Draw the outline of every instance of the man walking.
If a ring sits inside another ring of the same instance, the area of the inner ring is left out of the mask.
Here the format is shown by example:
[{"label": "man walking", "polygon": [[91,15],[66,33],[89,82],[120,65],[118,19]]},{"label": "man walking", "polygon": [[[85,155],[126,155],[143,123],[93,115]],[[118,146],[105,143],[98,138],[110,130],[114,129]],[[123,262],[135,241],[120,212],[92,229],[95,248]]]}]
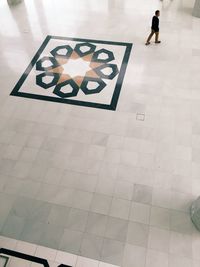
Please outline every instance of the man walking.
[{"label": "man walking", "polygon": [[151,33],[150,34],[146,42],[146,45],[149,45],[150,43],[150,41],[153,35],[155,34],[155,43],[160,43],[162,42],[158,40],[159,36],[159,20],[160,12],[161,11],[157,10],[156,9],[155,14],[152,19]]}]

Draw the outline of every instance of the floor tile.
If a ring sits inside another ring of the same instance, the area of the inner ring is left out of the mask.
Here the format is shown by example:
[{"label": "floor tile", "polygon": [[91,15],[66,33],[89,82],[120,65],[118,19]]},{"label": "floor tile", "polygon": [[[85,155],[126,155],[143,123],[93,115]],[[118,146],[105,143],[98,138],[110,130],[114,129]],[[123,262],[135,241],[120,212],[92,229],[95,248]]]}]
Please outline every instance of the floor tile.
[{"label": "floor tile", "polygon": [[48,169],[48,170],[45,176],[43,181],[48,184],[53,184],[58,185],[60,182],[62,174],[63,174],[63,170],[61,169],[55,168],[52,168]]},{"label": "floor tile", "polygon": [[134,186],[133,197],[133,201],[138,202],[145,204],[151,204],[152,202],[152,188],[144,185],[135,184]]},{"label": "floor tile", "polygon": [[39,244],[39,239],[40,241],[41,236],[44,232],[46,227],[46,224],[41,222],[36,222],[31,220],[27,220],[25,224],[21,234],[20,237],[21,240],[32,243]]},{"label": "floor tile", "polygon": [[8,216],[1,230],[1,235],[4,235],[11,238],[19,239],[22,232],[23,228],[25,224],[25,220],[24,218],[18,217],[14,215],[8,215]]},{"label": "floor tile", "polygon": [[11,210],[16,197],[14,196],[8,195],[4,193],[0,193],[0,203],[3,203],[3,205],[0,205],[0,214],[1,212],[0,221],[0,232],[10,212],[10,210]]},{"label": "floor tile", "polygon": [[166,253],[164,253],[152,250],[148,250],[147,254],[146,263],[146,267],[154,267],[152,266],[158,267],[162,265],[162,266],[167,267],[168,267],[168,254]]},{"label": "floor tile", "polygon": [[94,144],[100,146],[105,147],[108,141],[108,135],[104,133],[100,133],[96,132],[97,133],[93,133],[92,138],[92,144]]},{"label": "floor tile", "polygon": [[48,224],[52,225],[56,225],[64,228],[66,225],[68,220],[70,209],[70,208],[63,206],[56,205],[52,205],[51,208],[49,215],[47,219]]},{"label": "floor tile", "polygon": [[154,188],[153,190],[152,203],[155,207],[156,206],[164,208],[170,208],[171,194],[171,190],[166,190],[159,188]]},{"label": "floor tile", "polygon": [[29,136],[29,137],[26,144],[28,147],[36,148],[40,148],[42,144],[44,141],[44,137],[43,137],[39,135],[33,135]]},{"label": "floor tile", "polygon": [[88,153],[88,149],[87,145],[82,143],[74,142],[72,145],[72,150],[70,154],[72,156],[77,157],[81,156],[81,157]]},{"label": "floor tile", "polygon": [[123,141],[123,137],[121,136],[113,135],[109,135],[108,142],[107,141],[107,146],[110,148],[114,148],[118,149],[122,148]]},{"label": "floor tile", "polygon": [[35,198],[40,188],[41,184],[41,183],[35,181],[29,180],[28,180],[21,181],[21,185],[19,182],[18,180],[18,182],[20,185],[20,187],[19,189],[18,187],[17,193],[21,196],[23,196],[31,198]]},{"label": "floor tile", "polygon": [[79,256],[76,263],[76,267],[99,267],[99,263],[98,261],[83,257]]},{"label": "floor tile", "polygon": [[94,176],[98,175],[102,165],[102,161],[94,159],[92,159],[88,158],[86,161],[86,165],[85,163],[86,169],[86,173],[89,175],[96,175]]},{"label": "floor tile", "polygon": [[101,146],[93,145],[89,147],[88,152],[88,157],[94,159],[99,160],[103,160],[104,158],[105,148]]},{"label": "floor tile", "polygon": [[81,179],[82,175],[81,173],[80,173],[68,170],[65,170],[63,173],[62,177],[61,178],[60,184],[63,186],[72,188],[76,188],[79,181],[79,176]]},{"label": "floor tile", "polygon": [[40,245],[55,249],[58,249],[59,247],[60,242],[64,232],[64,229],[60,227],[53,225],[46,225],[45,229],[44,230],[41,235],[39,242]]},{"label": "floor tile", "polygon": [[193,193],[192,192],[192,185],[190,181],[187,176],[174,175],[173,178],[172,190],[182,193],[189,194]]},{"label": "floor tile", "polygon": [[121,154],[121,163],[125,165],[136,166],[138,162],[138,153],[130,151],[122,151]]},{"label": "floor tile", "polygon": [[13,145],[9,145],[6,149],[4,153],[4,156],[2,156],[6,159],[17,160],[19,157],[21,153],[22,149],[22,147],[20,146]]},{"label": "floor tile", "polygon": [[28,243],[29,242],[19,241],[18,241],[16,246],[16,250],[19,252],[31,255],[35,255],[36,251],[37,245]]},{"label": "floor tile", "polygon": [[22,259],[16,258],[13,257],[10,262],[9,265],[9,266],[14,267],[14,266],[18,267],[22,266],[23,267],[30,267],[30,263],[31,264],[29,261],[23,260],[24,261],[20,260]]},{"label": "floor tile", "polygon": [[113,179],[109,179],[106,177],[100,177],[97,183],[96,188],[96,193],[103,194],[109,196],[113,196],[113,194],[115,186],[115,181]]},{"label": "floor tile", "polygon": [[166,253],[168,253],[169,249],[170,233],[168,230],[165,230],[153,227],[150,227],[149,232],[148,247],[151,249],[160,251]]},{"label": "floor tile", "polygon": [[48,188],[50,189],[47,190],[47,196],[48,202],[65,206],[70,207],[71,207],[73,203],[74,193],[74,189],[68,188],[61,186],[56,187],[55,185],[51,185],[53,186]]},{"label": "floor tile", "polygon": [[118,181],[115,186],[114,197],[123,199],[128,200],[132,200],[133,189],[133,185],[130,183],[126,182],[122,182]]},{"label": "floor tile", "polygon": [[7,177],[6,181],[4,185],[3,192],[7,194],[18,195],[20,191],[23,186],[25,179],[24,181],[20,179],[12,177],[13,176],[5,176]]},{"label": "floor tile", "polygon": [[193,229],[193,225],[189,214],[184,212],[171,210],[170,213],[170,229],[173,231],[179,232],[185,234],[191,234]]},{"label": "floor tile", "polygon": [[129,222],[128,229],[127,238],[127,242],[130,244],[143,247],[147,247],[149,231],[149,227],[147,225],[139,223],[133,222]]},{"label": "floor tile", "polygon": [[16,177],[21,179],[25,179],[28,175],[31,169],[32,165],[30,162],[20,161],[18,163],[17,161],[12,171],[12,174]]},{"label": "floor tile", "polygon": [[109,211],[110,207],[112,198],[108,196],[100,194],[95,193],[92,200],[91,207],[91,211],[94,212],[106,215],[110,212]]},{"label": "floor tile", "polygon": [[96,185],[97,183],[98,177],[95,175],[85,174],[81,173],[77,175],[76,174],[76,179],[74,179],[74,188],[82,190],[89,192],[94,192],[95,190]]},{"label": "floor tile", "polygon": [[99,263],[99,267],[118,267],[118,264],[117,266],[115,265],[103,262],[100,261]]},{"label": "floor tile", "polygon": [[4,175],[0,174],[0,192],[3,192],[4,190],[5,185],[7,181],[7,177]]},{"label": "floor tile", "polygon": [[172,192],[170,205],[171,209],[173,209],[185,212],[189,212],[189,210],[193,200],[193,197],[191,195],[177,192]]},{"label": "floor tile", "polygon": [[159,227],[165,229],[169,229],[170,219],[170,211],[167,209],[156,207],[152,206],[151,210],[150,221],[150,225],[157,227]]},{"label": "floor tile", "polygon": [[170,253],[175,254],[175,255],[184,257],[191,258],[192,256],[192,241],[190,235],[187,235],[175,232],[171,232],[170,237]]},{"label": "floor tile", "polygon": [[37,246],[36,253],[35,251],[35,256],[43,258],[45,258],[50,261],[54,261],[56,257],[57,253],[57,250],[49,248],[48,248],[41,246]]},{"label": "floor tile", "polygon": [[77,257],[78,259],[77,255],[71,254],[66,252],[58,251],[56,257],[56,262],[59,262],[68,265],[75,266],[75,265],[77,261]]},{"label": "floor tile", "polygon": [[24,146],[28,138],[28,135],[27,134],[17,133],[16,133],[12,139],[11,142],[11,144],[20,146]]},{"label": "floor tile", "polygon": [[108,217],[104,215],[91,212],[90,212],[87,220],[86,231],[88,233],[94,234],[98,236],[104,236],[107,223]]},{"label": "floor tile", "polygon": [[4,175],[8,175],[12,174],[14,167],[16,163],[16,161],[8,159],[1,159],[0,162],[0,173]]},{"label": "floor tile", "polygon": [[11,214],[34,221],[46,222],[47,219],[49,215],[51,207],[51,204],[42,201],[30,199],[25,197],[18,197],[15,202],[12,208],[11,213]]},{"label": "floor tile", "polygon": [[1,247],[7,247],[5,248],[10,249],[12,250],[16,248],[18,241],[15,239],[10,238],[2,236],[0,236],[0,243]]},{"label": "floor tile", "polygon": [[79,231],[84,232],[85,230],[88,217],[88,212],[83,210],[72,208],[71,209],[69,212],[69,213],[65,227],[70,229]]},{"label": "floor tile", "polygon": [[198,267],[200,263],[200,262],[195,260],[194,262],[193,260],[193,267]]},{"label": "floor tile", "polygon": [[39,182],[43,181],[44,178],[48,169],[48,165],[43,163],[36,163],[34,162],[31,167],[28,175],[29,178],[35,181],[39,181]]},{"label": "floor tile", "polygon": [[199,250],[200,246],[200,243],[199,234],[197,230],[195,231],[194,232],[192,236],[192,254],[194,259],[196,260],[200,260]]},{"label": "floor tile", "polygon": [[128,219],[129,215],[130,207],[131,202],[130,201],[117,198],[113,198],[111,207],[110,212],[110,216],[111,216],[123,219]]},{"label": "floor tile", "polygon": [[123,242],[127,241],[126,240],[127,233],[128,229],[128,221],[126,220],[121,219],[108,216],[108,220],[105,233],[105,237],[116,240]]},{"label": "floor tile", "polygon": [[193,265],[192,260],[188,258],[178,256],[172,255],[170,255],[169,258],[169,267],[195,267],[195,265]]},{"label": "floor tile", "polygon": [[118,164],[114,163],[103,162],[100,169],[99,174],[100,177],[102,178],[109,177],[109,179],[116,179],[117,177]]},{"label": "floor tile", "polygon": [[63,234],[62,235],[59,247],[59,249],[70,253],[77,254],[79,253],[82,239],[83,237],[83,233],[81,232],[68,229],[65,229]]},{"label": "floor tile", "polygon": [[120,150],[116,149],[107,148],[105,152],[104,159],[107,163],[114,163],[112,164],[116,163],[116,164],[120,162]]},{"label": "floor tile", "polygon": [[136,267],[140,266],[141,267],[145,267],[146,255],[146,249],[142,247],[138,246],[130,245],[131,244],[126,244],[125,247],[124,255],[123,264],[124,267]]},{"label": "floor tile", "polygon": [[118,241],[108,239],[104,239],[101,260],[112,264],[116,264],[120,265],[122,264],[124,249],[124,244]]},{"label": "floor tile", "polygon": [[33,162],[36,158],[38,151],[38,149],[32,148],[24,148],[22,151],[20,158],[20,160],[27,162]]},{"label": "floor tile", "polygon": [[132,221],[138,222],[140,223],[149,224],[150,219],[150,215],[151,207],[150,205],[142,204],[143,203],[132,202],[131,206],[130,215],[129,219]]},{"label": "floor tile", "polygon": [[94,235],[90,234],[84,234],[82,242],[80,251],[81,255],[81,256],[88,257],[93,259],[100,260],[103,244],[103,239],[102,237],[98,237]]},{"label": "floor tile", "polygon": [[79,190],[75,190],[73,196],[72,203],[72,207],[74,208],[86,210],[86,211],[89,210],[93,199],[93,194],[88,192]]}]

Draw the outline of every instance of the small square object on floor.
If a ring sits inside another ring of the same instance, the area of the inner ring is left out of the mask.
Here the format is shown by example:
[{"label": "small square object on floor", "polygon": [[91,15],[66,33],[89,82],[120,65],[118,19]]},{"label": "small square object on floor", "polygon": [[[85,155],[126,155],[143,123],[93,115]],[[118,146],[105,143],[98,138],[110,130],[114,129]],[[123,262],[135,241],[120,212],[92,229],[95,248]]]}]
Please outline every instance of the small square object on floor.
[{"label": "small square object on floor", "polygon": [[143,113],[137,113],[136,116],[136,120],[143,121],[145,120],[145,114]]},{"label": "small square object on floor", "polygon": [[54,36],[47,36],[43,43],[20,79],[11,93],[11,95],[29,98],[56,102],[104,109],[112,110],[116,110],[117,104],[126,70],[132,47],[132,43],[127,43],[107,41],[73,38]]}]

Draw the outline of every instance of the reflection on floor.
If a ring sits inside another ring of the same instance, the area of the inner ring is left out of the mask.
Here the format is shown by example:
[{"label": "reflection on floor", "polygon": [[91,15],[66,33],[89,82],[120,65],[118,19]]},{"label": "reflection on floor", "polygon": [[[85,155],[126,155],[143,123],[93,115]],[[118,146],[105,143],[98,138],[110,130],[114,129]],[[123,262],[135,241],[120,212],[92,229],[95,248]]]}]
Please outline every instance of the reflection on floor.
[{"label": "reflection on floor", "polygon": [[[200,267],[200,235],[190,222],[189,211],[190,204],[200,193],[200,121],[199,116],[200,106],[199,77],[200,35],[200,20],[191,16],[192,1],[188,0],[165,1],[153,0],[148,3],[144,0],[84,0],[26,0],[16,6],[8,7],[6,0],[0,2],[0,18],[4,27],[0,27],[1,44],[0,68],[0,233],[4,248],[21,251],[17,244],[23,241],[42,247],[41,259],[52,254],[53,266],[57,267],[59,263],[78,267],[107,266],[104,262],[123,267]],[[152,15],[156,9],[161,9],[160,24],[162,44],[157,45],[152,42],[150,46],[145,46],[145,39],[148,35]],[[55,259],[58,252],[63,251],[76,260],[72,262]],[[126,74],[123,59],[133,42],[134,46],[129,57]],[[47,36],[58,36],[54,38],[47,38],[48,42],[34,59],[32,58]],[[106,63],[107,69],[95,63],[109,59],[108,55],[114,59]],[[77,263],[77,258],[86,257],[92,261]],[[86,61],[79,55],[93,51]],[[13,248],[9,247],[10,242],[3,237],[14,239]],[[81,82],[86,76],[92,78],[92,82]],[[11,92],[23,96],[32,95],[28,97],[9,96]],[[101,76],[100,87],[96,88],[96,80]],[[20,82],[16,85],[27,66],[29,67]],[[51,96],[56,101],[40,101],[33,98],[50,100]],[[68,84],[73,84],[77,95],[73,97],[74,91]],[[45,247],[53,251],[45,254]],[[120,93],[120,98],[115,97],[115,92]],[[66,82],[64,90],[59,86]],[[66,39],[77,36],[78,40]],[[66,44],[60,36],[71,43]],[[59,53],[56,60],[53,55]],[[82,43],[88,44],[81,48]],[[29,65],[32,60],[34,67]]]}]

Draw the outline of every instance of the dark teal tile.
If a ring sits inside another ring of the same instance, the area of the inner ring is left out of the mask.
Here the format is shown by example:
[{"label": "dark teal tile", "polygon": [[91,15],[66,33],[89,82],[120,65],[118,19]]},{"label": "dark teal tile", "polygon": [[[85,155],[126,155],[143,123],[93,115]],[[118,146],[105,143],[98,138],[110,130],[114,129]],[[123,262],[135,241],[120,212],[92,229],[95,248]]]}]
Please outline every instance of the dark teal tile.
[{"label": "dark teal tile", "polygon": [[19,239],[19,238],[21,234],[25,223],[25,219],[23,218],[18,217],[13,215],[8,215],[8,216],[1,231],[1,235],[15,239]]},{"label": "dark teal tile", "polygon": [[15,202],[11,211],[11,214],[31,220],[36,222],[38,221],[43,222],[47,222],[48,217],[51,209],[51,204],[46,202],[32,199],[30,199],[26,197],[18,197]]},{"label": "dark teal tile", "polygon": [[50,225],[46,224],[45,227],[45,228],[40,237],[39,242],[40,245],[55,249],[58,249],[59,247],[60,242],[62,237],[63,237],[64,232],[64,228],[54,225]]},{"label": "dark teal tile", "polygon": [[82,256],[98,260],[100,260],[101,256],[102,249],[103,245],[103,238],[101,237],[96,236],[92,234],[84,234],[83,239],[81,244],[81,248],[80,252],[81,256]]},{"label": "dark teal tile", "polygon": [[123,257],[125,244],[121,242],[109,239],[104,239],[103,248],[101,257],[101,261],[108,262],[108,263],[121,266],[122,264]]},{"label": "dark teal tile", "polygon": [[104,215],[99,214],[90,212],[88,218],[86,230],[86,232],[97,235],[98,236],[104,236],[106,228],[107,221],[108,217]]},{"label": "dark teal tile", "polygon": [[63,206],[56,205],[52,205],[47,221],[48,221],[48,224],[52,225],[56,225],[64,228],[67,222],[69,214],[70,208]]},{"label": "dark teal tile", "polygon": [[34,222],[30,220],[26,220],[25,223],[24,227],[20,236],[20,240],[21,240],[32,243],[37,244],[39,244],[39,242],[43,233],[44,233],[47,226],[46,224],[38,221],[39,222]]},{"label": "dark teal tile", "polygon": [[81,232],[68,229],[65,229],[64,234],[61,240],[59,248],[61,250],[69,252],[69,253],[78,254],[80,253],[80,248],[83,235],[83,233]]},{"label": "dark teal tile", "polygon": [[72,230],[76,230],[79,231],[84,232],[85,230],[86,225],[88,216],[88,212],[83,210],[72,208],[70,210],[66,225],[66,228],[68,228]]}]

